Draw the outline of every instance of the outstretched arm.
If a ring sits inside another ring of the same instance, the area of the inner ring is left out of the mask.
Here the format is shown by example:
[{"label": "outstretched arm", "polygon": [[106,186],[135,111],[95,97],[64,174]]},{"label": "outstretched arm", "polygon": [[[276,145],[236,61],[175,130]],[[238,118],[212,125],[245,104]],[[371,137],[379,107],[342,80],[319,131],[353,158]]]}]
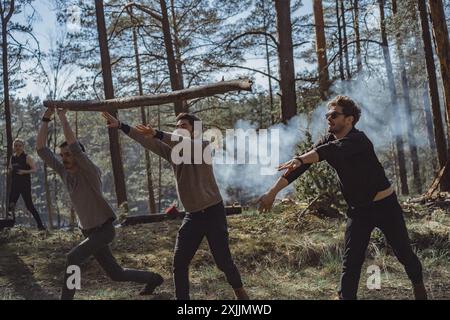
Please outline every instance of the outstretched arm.
[{"label": "outstretched arm", "polygon": [[281,176],[272,187],[257,200],[257,203],[259,203],[259,205],[258,209],[260,213],[267,212],[269,212],[271,209],[275,200],[277,194],[283,189],[289,185],[289,183],[285,177]]},{"label": "outstretched arm", "polygon": [[[102,115],[107,121],[108,128],[120,129],[127,135],[134,140],[139,143],[145,148],[162,157],[171,163],[171,147],[160,140],[159,137],[155,137],[157,131],[149,127],[140,124],[134,128],[122,123],[117,119],[108,113],[104,112],[103,111]],[[145,130],[141,129],[145,128]]]},{"label": "outstretched arm", "polygon": [[[305,172],[306,172],[313,163],[320,161],[319,155],[315,150],[311,150],[284,163],[278,166],[278,171],[285,170],[285,172],[268,191],[264,194],[258,199],[257,203],[259,203],[259,212],[266,212],[270,211],[272,207],[276,197],[279,192],[286,187]],[[324,139],[323,139],[316,143],[314,147],[324,144]]]}]

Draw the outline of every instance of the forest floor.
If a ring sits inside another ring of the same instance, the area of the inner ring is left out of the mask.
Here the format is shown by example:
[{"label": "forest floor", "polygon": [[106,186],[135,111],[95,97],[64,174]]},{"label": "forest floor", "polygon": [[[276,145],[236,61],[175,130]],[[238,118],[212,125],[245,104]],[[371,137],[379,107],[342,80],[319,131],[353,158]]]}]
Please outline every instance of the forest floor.
[{"label": "forest floor", "polygon": [[[345,220],[324,218],[311,214],[307,214],[298,219],[298,214],[303,207],[297,204],[278,204],[271,214],[261,215],[254,211],[248,211],[228,218],[231,250],[251,299],[336,299],[339,279]],[[42,233],[23,227],[0,231],[0,299],[56,299],[59,295],[65,261],[65,254],[83,239],[79,231],[71,232],[61,230]],[[110,281],[93,259],[86,262],[82,269],[81,290],[77,292],[76,298],[88,300],[101,299],[173,299],[173,287],[171,269],[174,242],[181,220],[170,220],[164,222],[117,228],[117,236],[112,245],[112,251],[122,266],[156,271],[164,276],[166,282],[151,296],[139,296],[141,285],[129,283],[119,283]],[[411,240],[423,265],[426,285],[430,299],[450,299],[450,208],[432,206],[404,204],[405,215]],[[412,299],[411,285],[401,265],[386,246],[380,232],[374,231],[361,276],[359,299]],[[224,276],[215,266],[205,239],[190,266],[191,299],[233,299],[234,295]],[[367,271],[368,265],[378,265],[381,271],[381,289],[368,289],[367,282],[369,275]]]}]

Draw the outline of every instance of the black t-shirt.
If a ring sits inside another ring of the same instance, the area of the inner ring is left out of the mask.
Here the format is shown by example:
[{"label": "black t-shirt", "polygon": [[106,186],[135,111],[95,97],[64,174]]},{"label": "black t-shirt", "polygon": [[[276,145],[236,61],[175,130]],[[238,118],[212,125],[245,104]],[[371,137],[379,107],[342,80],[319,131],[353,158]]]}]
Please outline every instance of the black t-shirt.
[{"label": "black t-shirt", "polygon": [[[390,183],[385,174],[384,169],[376,156],[372,142],[368,138],[363,132],[353,128],[346,136],[340,139],[336,139],[333,134],[328,134],[318,141],[313,148],[319,155],[319,161],[325,160],[336,170],[343,195],[349,206],[354,207],[362,207],[370,204],[377,193],[388,188]],[[310,163],[301,166],[284,177],[291,183],[310,167]]]},{"label": "black t-shirt", "polygon": [[17,174],[18,170],[30,170],[31,168],[27,163],[27,156],[28,155],[23,152],[21,155],[17,156],[13,155],[11,159],[12,173],[12,183],[15,184],[30,183],[31,179],[29,174],[21,175]]}]

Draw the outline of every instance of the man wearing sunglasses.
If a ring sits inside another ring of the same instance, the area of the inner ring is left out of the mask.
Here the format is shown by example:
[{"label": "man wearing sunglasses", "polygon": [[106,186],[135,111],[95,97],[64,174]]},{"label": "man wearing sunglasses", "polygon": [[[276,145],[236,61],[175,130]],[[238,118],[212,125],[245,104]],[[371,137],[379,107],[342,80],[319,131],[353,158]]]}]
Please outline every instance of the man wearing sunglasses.
[{"label": "man wearing sunglasses", "polygon": [[354,127],[360,117],[361,112],[358,106],[347,96],[337,96],[328,103],[329,111],[325,114],[328,125],[328,134],[315,144],[312,150],[279,166],[278,170],[286,170],[282,177],[259,199],[259,211],[264,212],[270,210],[278,192],[287,186],[301,175],[314,163],[325,160],[336,170],[343,195],[348,205],[347,215],[348,219],[345,234],[345,247],[343,255],[343,265],[339,293],[340,299],[356,299],[359,280],[362,266],[372,230],[376,227],[382,231],[398,259],[403,265],[408,276],[412,282],[415,299],[426,299],[427,295],[423,281],[421,263],[412,249],[403,217],[403,213],[393,189],[385,174],[384,170],[375,153],[373,145],[366,135]]},{"label": "man wearing sunglasses", "polygon": [[69,284],[73,266],[77,267],[93,255],[101,267],[113,281],[127,281],[146,284],[141,294],[151,294],[156,287],[162,284],[163,278],[157,273],[131,269],[123,269],[117,262],[112,254],[109,246],[115,236],[115,229],[113,225],[116,216],[113,210],[104,197],[102,191],[101,173],[99,168],[91,161],[85,153],[84,147],[77,141],[65,115],[65,110],[58,110],[58,115],[62,125],[66,141],[60,145],[60,155],[62,161],[58,160],[51,150],[46,145],[48,130],[48,125],[55,110],[48,108],[44,114],[37,138],[37,153],[47,165],[58,173],[66,187],[78,217],[79,224],[85,239],[67,254],[66,271],[60,300],[72,300],[76,290]]}]

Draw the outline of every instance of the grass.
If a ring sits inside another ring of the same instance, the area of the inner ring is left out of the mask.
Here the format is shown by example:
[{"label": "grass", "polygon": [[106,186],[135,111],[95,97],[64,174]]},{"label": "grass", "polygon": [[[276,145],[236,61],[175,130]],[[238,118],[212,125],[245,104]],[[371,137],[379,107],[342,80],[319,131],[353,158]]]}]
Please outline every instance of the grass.
[{"label": "grass", "polygon": [[[298,220],[297,214],[303,208],[293,205],[278,205],[271,214],[260,215],[251,210],[241,215],[229,217],[230,245],[235,262],[241,272],[244,283],[252,299],[335,299],[341,267],[341,259],[345,221],[325,219],[308,214]],[[78,231],[70,232],[59,230],[44,234],[22,227],[0,232],[0,299],[54,299],[58,297],[65,263],[65,254],[81,240],[82,236]],[[113,252],[120,264],[126,267],[151,270],[161,273],[166,280],[153,296],[143,297],[138,295],[141,285],[129,283],[115,283],[108,279],[92,258],[82,267],[82,288],[75,298],[88,300],[103,299],[173,299],[173,289],[171,267],[175,237],[181,221],[176,220],[166,222],[118,228],[116,238],[112,246]],[[437,299],[450,299],[450,215],[441,209],[434,209],[418,206],[411,210],[406,210],[405,216],[413,245],[423,263],[425,279],[430,298]],[[391,250],[385,247],[381,233],[374,231],[361,276],[359,299],[412,299],[411,285],[401,265],[392,254]],[[224,276],[215,266],[205,240],[193,260],[190,268],[191,288],[191,299],[233,299],[234,295]],[[382,271],[381,290],[369,290],[366,285],[367,277],[367,266],[377,264]]]}]

